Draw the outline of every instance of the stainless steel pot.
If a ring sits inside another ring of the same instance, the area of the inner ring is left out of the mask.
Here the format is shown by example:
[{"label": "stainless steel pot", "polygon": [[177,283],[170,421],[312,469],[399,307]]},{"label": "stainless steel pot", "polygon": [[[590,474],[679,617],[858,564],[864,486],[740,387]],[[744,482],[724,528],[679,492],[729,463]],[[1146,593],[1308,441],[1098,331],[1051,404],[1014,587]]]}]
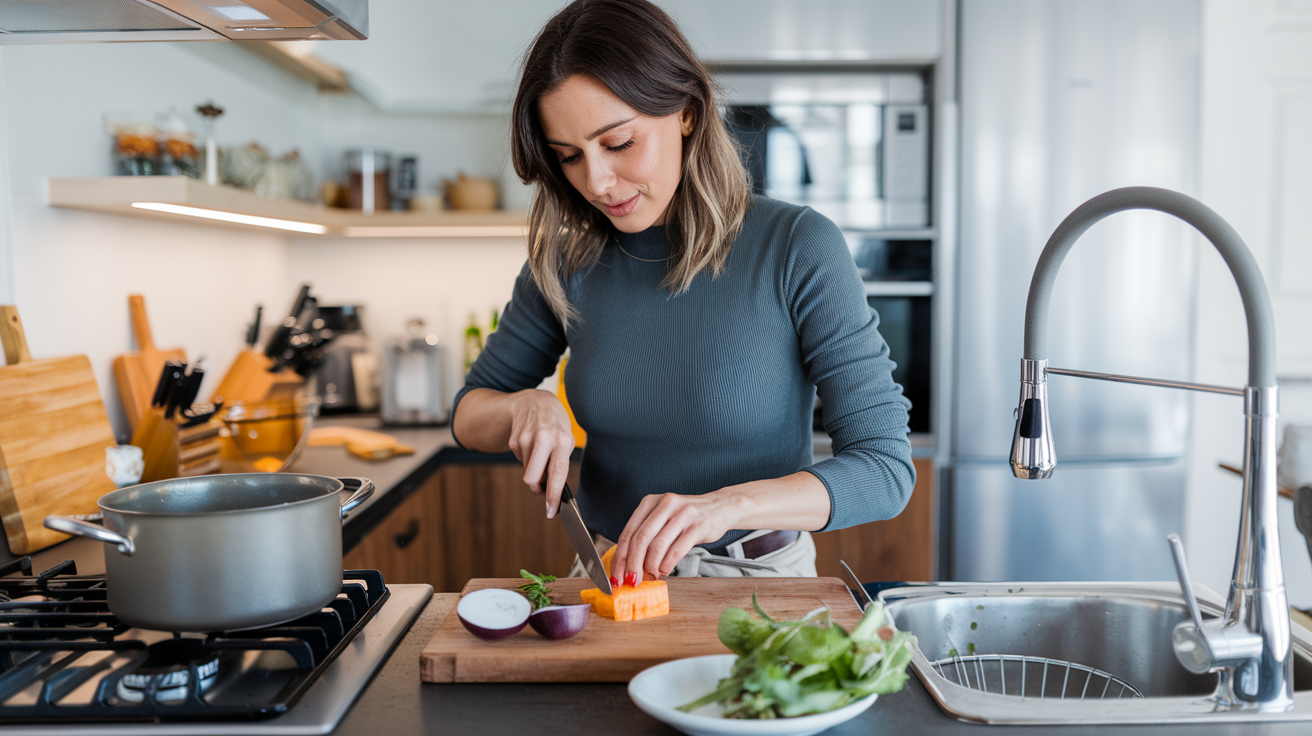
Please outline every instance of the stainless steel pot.
[{"label": "stainless steel pot", "polygon": [[[106,494],[99,499],[104,528],[65,516],[47,516],[44,526],[60,531],[106,542],[107,605],[116,617],[131,626],[168,631],[227,631],[268,626],[289,621],[324,607],[340,593],[343,578],[341,521],[375,490],[370,480],[280,473],[256,473],[192,477],[141,484]],[[350,483],[359,487],[343,504],[339,495]]]}]

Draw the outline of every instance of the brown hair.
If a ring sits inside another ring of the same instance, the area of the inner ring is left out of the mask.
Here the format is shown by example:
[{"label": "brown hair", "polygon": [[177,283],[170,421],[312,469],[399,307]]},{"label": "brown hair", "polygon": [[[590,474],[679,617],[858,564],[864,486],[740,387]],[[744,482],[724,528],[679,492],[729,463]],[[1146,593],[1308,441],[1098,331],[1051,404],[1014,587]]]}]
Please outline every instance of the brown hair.
[{"label": "brown hair", "polygon": [[672,18],[648,0],[576,0],[549,19],[525,57],[512,114],[511,147],[515,171],[526,184],[538,184],[529,213],[528,251],[530,267],[544,297],[565,326],[578,316],[564,289],[564,280],[598,260],[613,230],[609,220],[568,182],[555,155],[547,146],[538,116],[538,101],[574,74],[589,74],[603,83],[613,93],[644,116],[661,117],[692,109],[693,131],[685,139],[681,178],[666,215],[666,231],[674,251],[668,274],[661,285],[676,295],[687,290],[696,276],[706,269],[719,276],[752,198],[736,144],[726,130],[715,103],[713,83]]}]

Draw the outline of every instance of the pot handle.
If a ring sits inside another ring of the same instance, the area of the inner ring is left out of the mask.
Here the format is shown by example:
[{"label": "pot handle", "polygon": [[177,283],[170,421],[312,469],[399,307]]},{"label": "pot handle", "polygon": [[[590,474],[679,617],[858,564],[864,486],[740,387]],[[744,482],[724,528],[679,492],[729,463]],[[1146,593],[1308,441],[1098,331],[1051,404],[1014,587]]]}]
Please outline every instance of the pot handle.
[{"label": "pot handle", "polygon": [[358,488],[341,506],[341,517],[345,518],[348,513],[356,508],[372,495],[375,489],[373,482],[367,479],[355,477],[357,478],[338,478],[338,480],[348,487],[352,483],[358,484]]},{"label": "pot handle", "polygon": [[65,533],[89,538],[110,544],[116,544],[119,552],[130,557],[136,549],[132,539],[91,523],[65,516],[55,515],[48,515],[44,521],[44,526],[50,529]]}]

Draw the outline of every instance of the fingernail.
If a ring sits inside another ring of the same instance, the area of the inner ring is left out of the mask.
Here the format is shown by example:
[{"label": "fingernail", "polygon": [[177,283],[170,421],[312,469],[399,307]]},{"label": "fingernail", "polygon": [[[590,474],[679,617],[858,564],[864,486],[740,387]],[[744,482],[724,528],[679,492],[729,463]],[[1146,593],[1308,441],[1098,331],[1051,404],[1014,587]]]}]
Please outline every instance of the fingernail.
[{"label": "fingernail", "polygon": [[638,573],[634,571],[630,571],[625,574],[624,584],[630,587],[636,587],[638,584]]},{"label": "fingernail", "polygon": [[614,588],[620,587],[620,580],[616,577],[613,576],[608,579],[613,589]]},{"label": "fingernail", "polygon": [[549,520],[554,517],[553,509],[549,501],[545,503],[546,509],[546,515]]}]

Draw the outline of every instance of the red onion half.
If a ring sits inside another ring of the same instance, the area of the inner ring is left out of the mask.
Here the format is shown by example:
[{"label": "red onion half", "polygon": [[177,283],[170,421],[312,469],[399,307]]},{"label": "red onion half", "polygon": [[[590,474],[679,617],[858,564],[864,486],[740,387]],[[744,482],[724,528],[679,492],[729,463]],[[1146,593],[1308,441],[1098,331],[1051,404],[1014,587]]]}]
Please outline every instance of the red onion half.
[{"label": "red onion half", "polygon": [[519,632],[528,622],[532,607],[528,600],[518,593],[504,589],[490,588],[471,592],[465,595],[457,603],[456,612],[459,619],[466,629],[479,638],[490,640],[505,638]]}]

